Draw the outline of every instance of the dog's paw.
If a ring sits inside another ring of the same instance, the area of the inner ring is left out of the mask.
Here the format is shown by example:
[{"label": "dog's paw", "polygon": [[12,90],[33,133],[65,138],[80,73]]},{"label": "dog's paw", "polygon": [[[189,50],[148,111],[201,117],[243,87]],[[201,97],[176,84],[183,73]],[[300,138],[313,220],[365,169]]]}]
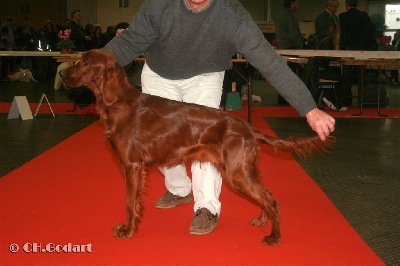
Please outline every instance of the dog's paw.
[{"label": "dog's paw", "polygon": [[124,224],[117,224],[113,229],[114,233],[113,236],[117,238],[129,238],[133,237],[134,233],[134,230],[128,226],[127,226]]},{"label": "dog's paw", "polygon": [[268,235],[270,236],[265,236],[262,241],[262,244],[265,245],[278,245],[280,242],[280,237],[272,236],[274,235]]},{"label": "dog's paw", "polygon": [[267,224],[268,220],[263,219],[259,218],[255,218],[253,219],[249,222],[249,223],[254,226],[265,226]]}]

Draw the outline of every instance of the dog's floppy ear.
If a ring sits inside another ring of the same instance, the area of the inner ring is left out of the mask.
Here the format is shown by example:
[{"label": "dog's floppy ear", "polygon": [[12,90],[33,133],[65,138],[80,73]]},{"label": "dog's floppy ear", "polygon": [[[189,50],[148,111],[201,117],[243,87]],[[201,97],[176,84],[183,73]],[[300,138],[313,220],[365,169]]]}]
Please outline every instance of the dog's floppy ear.
[{"label": "dog's floppy ear", "polygon": [[113,104],[118,98],[118,89],[119,83],[117,71],[114,64],[107,64],[107,68],[104,72],[105,77],[104,78],[103,85],[101,89],[103,96],[103,103],[108,106]]}]

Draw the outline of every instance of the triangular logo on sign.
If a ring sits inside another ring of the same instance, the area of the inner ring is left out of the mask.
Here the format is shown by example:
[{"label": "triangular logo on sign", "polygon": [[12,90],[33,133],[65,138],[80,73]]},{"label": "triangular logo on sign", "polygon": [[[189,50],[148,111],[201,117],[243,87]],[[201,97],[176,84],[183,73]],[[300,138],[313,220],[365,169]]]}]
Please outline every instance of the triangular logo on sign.
[{"label": "triangular logo on sign", "polygon": [[45,99],[48,105],[53,116],[54,118],[55,116],[55,115],[48,100],[47,96],[43,93],[42,93],[41,97],[35,111],[34,116],[35,118],[37,114],[40,107],[42,103],[43,99]]}]

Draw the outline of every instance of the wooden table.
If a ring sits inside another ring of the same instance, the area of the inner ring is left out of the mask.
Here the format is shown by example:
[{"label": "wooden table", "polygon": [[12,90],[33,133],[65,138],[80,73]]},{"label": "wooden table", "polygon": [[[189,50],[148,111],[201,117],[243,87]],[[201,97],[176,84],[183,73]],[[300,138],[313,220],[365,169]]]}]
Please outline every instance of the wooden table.
[{"label": "wooden table", "polygon": [[[400,53],[397,51],[355,51],[333,50],[274,50],[279,54],[283,56],[288,61],[295,62],[303,64],[307,62],[307,58],[312,57],[325,57],[336,58],[335,62],[341,65],[349,66],[351,65],[360,67],[362,75],[361,78],[361,84],[359,87],[358,96],[360,99],[360,111],[358,115],[362,115],[362,103],[363,77],[365,68],[376,68],[380,70],[383,69],[400,69]],[[54,58],[58,62],[74,62],[80,59],[83,53],[60,54],[60,52],[30,51],[0,51],[0,56],[49,56]],[[248,85],[248,122],[252,122],[251,114],[252,104],[251,97],[252,99],[252,71],[248,71],[251,72],[247,78],[240,73],[238,73],[241,77]],[[381,87],[379,81],[378,90],[378,105],[377,110],[379,115],[384,116],[380,112],[379,100]],[[246,59],[232,59],[232,64],[244,63],[248,63]],[[136,61],[140,62],[144,62],[145,58],[137,58]],[[250,63],[248,67],[252,67]]]},{"label": "wooden table", "polygon": [[379,59],[400,60],[400,53],[397,51],[360,51],[338,50],[275,50],[278,54],[286,56],[306,57],[323,57],[344,58],[363,59],[368,60]]},{"label": "wooden table", "polygon": [[[11,56],[9,57],[18,56],[35,56],[33,57],[39,56],[52,57],[58,62],[75,62],[82,57],[82,53],[61,54],[60,52],[35,51],[34,51],[0,51],[0,57],[5,56]],[[240,72],[236,71],[241,77],[248,85],[248,103],[249,101],[248,108],[248,120],[250,124],[252,121],[251,114],[252,104],[251,100],[252,94],[252,74],[250,73],[248,77],[244,77]],[[243,59],[233,59],[232,62],[233,64],[242,63],[247,63],[247,60]],[[145,63],[145,58],[140,57],[135,59],[136,62],[141,63]]]},{"label": "wooden table", "polygon": [[62,54],[59,52],[39,51],[0,51],[0,57],[8,56],[9,57],[21,57],[25,56],[42,57],[53,57],[58,62],[74,62],[80,59],[82,55],[82,53],[81,52],[77,53],[66,54]]},{"label": "wooden table", "polygon": [[377,107],[377,111],[378,115],[384,117],[388,116],[380,112],[381,84],[380,74],[382,69],[400,69],[400,60],[382,59],[360,59],[348,58],[344,58],[338,61],[343,65],[348,66],[358,66],[360,69],[360,82],[358,88],[359,107],[360,109],[359,113],[353,115],[358,116],[362,115],[363,111],[363,96],[362,98],[364,87],[364,77],[365,69],[378,69],[378,86]]},{"label": "wooden table", "polygon": [[[363,109],[363,104],[362,95],[364,87],[363,81],[364,77],[365,69],[378,69],[378,75],[382,69],[400,69],[400,53],[397,51],[359,51],[337,50],[276,50],[277,53],[287,58],[291,58],[288,56],[295,56],[299,59],[290,59],[291,61],[296,60],[300,63],[304,63],[301,59],[313,57],[323,57],[336,58],[332,62],[337,65],[344,66],[358,66],[360,69],[360,82],[358,88],[358,96],[360,103],[360,111],[354,116],[358,116],[362,115]],[[381,84],[378,76],[378,97],[377,111],[378,115],[385,117],[386,115],[380,113],[380,98]]]}]

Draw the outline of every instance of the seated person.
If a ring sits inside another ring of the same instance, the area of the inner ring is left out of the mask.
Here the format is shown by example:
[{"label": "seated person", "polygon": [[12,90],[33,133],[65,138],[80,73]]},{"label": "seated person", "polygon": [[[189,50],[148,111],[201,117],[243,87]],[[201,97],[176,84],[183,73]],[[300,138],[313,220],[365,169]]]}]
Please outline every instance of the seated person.
[{"label": "seated person", "polygon": [[[322,100],[330,109],[338,111],[346,111],[347,107],[344,106],[345,94],[343,78],[341,73],[341,69],[339,67],[335,67],[329,66],[331,60],[327,59],[319,59],[319,69],[318,74],[320,91],[322,91]],[[320,80],[328,80],[325,84]],[[337,81],[335,82],[329,82],[331,81]]]}]

